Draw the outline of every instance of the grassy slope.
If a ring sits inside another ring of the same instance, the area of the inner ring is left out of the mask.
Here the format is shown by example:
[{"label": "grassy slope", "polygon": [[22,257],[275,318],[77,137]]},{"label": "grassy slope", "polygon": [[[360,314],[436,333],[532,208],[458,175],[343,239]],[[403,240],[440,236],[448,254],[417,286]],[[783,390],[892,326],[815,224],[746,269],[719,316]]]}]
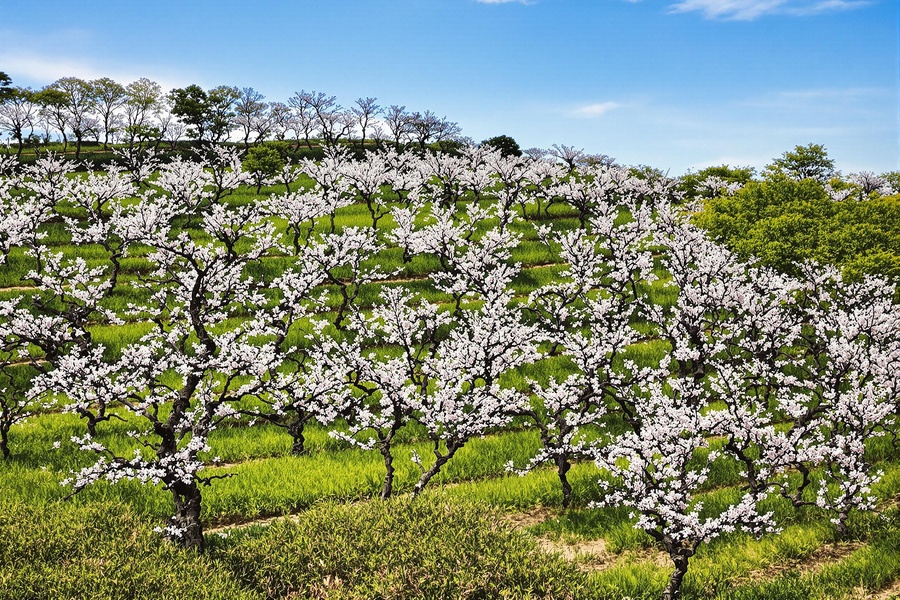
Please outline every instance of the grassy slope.
[{"label": "grassy slope", "polygon": [[[208,524],[239,523],[265,516],[300,512],[300,523],[250,529],[215,543],[210,557],[189,556],[161,544],[149,530],[169,512],[170,501],[165,492],[128,482],[94,486],[66,504],[57,502],[67,493],[58,482],[90,458],[76,455],[68,438],[83,432],[77,417],[45,413],[13,429],[14,459],[0,466],[0,557],[0,593],[0,597],[115,597],[127,590],[146,598],[143,583],[172,586],[175,579],[187,586],[178,597],[283,597],[296,590],[303,597],[449,597],[495,597],[504,588],[514,597],[532,594],[559,597],[657,597],[670,568],[652,552],[649,537],[634,528],[625,510],[587,508],[596,497],[598,472],[591,464],[577,465],[570,474],[576,507],[530,528],[531,534],[576,548],[601,539],[609,559],[589,574],[537,551],[533,536],[510,535],[490,512],[468,506],[472,502],[512,511],[557,506],[561,498],[555,474],[543,468],[521,478],[505,471],[507,461],[523,464],[539,443],[533,431],[510,430],[475,440],[450,462],[435,483],[444,486],[443,495],[414,506],[402,499],[386,505],[376,502],[340,506],[330,502],[365,499],[378,492],[382,471],[379,455],[349,448],[316,426],[308,433],[310,456],[288,457],[289,437],[272,426],[228,428],[214,433],[212,454],[230,465],[215,469],[235,475],[204,491],[204,518]],[[877,590],[900,577],[900,524],[892,508],[884,520],[861,515],[852,523],[856,544],[838,553],[828,519],[814,510],[797,511],[775,501],[772,507],[787,525],[783,534],[755,541],[737,533],[705,546],[694,559],[684,588],[688,598],[837,598],[851,595],[859,585]],[[513,256],[528,268],[519,279],[517,292],[524,294],[550,277],[555,269],[528,229],[522,229],[526,242]],[[398,490],[408,490],[418,474],[410,453],[429,454],[419,432],[410,427],[398,452]],[[882,439],[871,442],[886,474],[878,492],[886,501],[900,493],[900,460]],[[727,502],[737,480],[734,465],[722,463],[713,468],[706,503]],[[142,323],[96,329],[96,336],[116,350],[142,333]],[[404,267],[398,278],[421,278],[433,266],[423,259],[404,266],[395,250],[380,258],[387,268]],[[128,286],[145,263],[134,257],[112,302],[124,304],[138,294]],[[18,286],[28,264],[15,254],[0,277],[0,287]],[[124,449],[130,445],[122,424],[114,421],[101,425],[101,436]],[[366,226],[365,212],[358,206],[341,211],[338,226]],[[60,252],[74,253],[62,231],[49,235]],[[441,545],[441,534],[461,540],[453,549]],[[491,588],[488,575],[501,575],[502,588]],[[248,189],[231,197],[237,203],[250,201]],[[362,298],[375,299],[379,285],[363,291]],[[110,585],[102,574],[112,572],[122,585]],[[394,284],[429,289],[422,282],[413,281]],[[559,214],[558,223],[571,226],[571,216]],[[275,257],[269,266],[276,271],[285,264]],[[274,562],[270,572],[260,567]]]}]

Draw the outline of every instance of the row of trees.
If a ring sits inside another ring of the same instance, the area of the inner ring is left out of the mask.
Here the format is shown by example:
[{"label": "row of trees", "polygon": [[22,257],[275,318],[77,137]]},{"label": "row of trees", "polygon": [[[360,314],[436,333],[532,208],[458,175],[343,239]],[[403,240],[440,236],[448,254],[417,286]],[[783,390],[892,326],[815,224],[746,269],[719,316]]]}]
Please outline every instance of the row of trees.
[{"label": "row of trees", "polygon": [[13,86],[8,76],[0,72],[3,93],[0,97],[0,129],[17,143],[17,157],[26,144],[40,139],[35,134],[40,133],[46,143],[55,132],[67,149],[70,138],[75,142],[77,159],[85,140],[95,140],[107,148],[110,141],[123,142],[132,147],[135,143],[152,142],[157,146],[164,140],[173,143],[185,137],[205,142],[241,141],[245,147],[269,139],[280,140],[293,139],[297,147],[302,142],[311,148],[313,138],[327,145],[353,140],[363,148],[367,139],[374,139],[380,145],[388,140],[398,147],[412,142],[423,148],[430,143],[442,144],[460,139],[461,130],[458,124],[429,111],[411,112],[398,105],[382,106],[372,97],[358,98],[349,109],[337,104],[337,98],[322,92],[300,90],[285,102],[267,102],[262,94],[250,87],[219,86],[206,90],[195,84],[165,92],[158,83],[145,78],[124,85],[106,77],[93,80],[65,76],[39,90]]},{"label": "row of trees", "polygon": [[[433,458],[420,460],[419,493],[468,441],[523,417],[539,429],[543,447],[526,469],[549,462],[556,467],[566,505],[572,497],[567,475],[573,461],[589,458],[601,468],[601,504],[632,506],[640,526],[668,552],[675,566],[665,597],[676,598],[690,558],[701,543],[740,528],[760,535],[780,525],[763,507],[774,497],[830,511],[840,532],[852,511],[874,507],[871,485],[879,478],[866,456],[867,440],[894,429],[900,394],[900,316],[890,283],[874,277],[846,283],[835,269],[807,262],[792,276],[743,261],[708,238],[671,205],[672,182],[647,180],[613,164],[582,165],[504,154],[485,145],[455,154],[380,152],[355,160],[338,149],[286,169],[282,176],[288,190],[302,172],[314,185],[264,197],[251,204],[227,202],[228,193],[249,180],[235,151],[213,146],[204,157],[151,166],[135,177],[119,168],[72,179],[70,163],[49,156],[24,169],[8,163],[0,187],[2,256],[24,253],[34,294],[0,303],[5,381],[0,424],[14,422],[42,404],[80,414],[88,426],[76,443],[98,459],[67,481],[77,490],[99,480],[133,479],[162,486],[172,494],[174,510],[165,534],[188,547],[202,548],[201,491],[219,476],[205,470],[208,435],[225,421],[266,421],[286,428],[301,453],[306,422],[347,423],[334,434],[382,454],[385,467],[383,498],[392,495],[397,432],[417,422],[432,442]],[[511,257],[530,230],[562,268],[557,275],[522,297],[521,268]],[[412,291],[378,260],[389,248],[401,249],[405,262],[422,255],[438,266],[427,276],[433,293]],[[711,512],[702,507],[709,471],[719,461],[741,465],[735,498]],[[49,222],[61,219],[74,244],[104,248],[107,259],[93,263],[53,251],[44,238]],[[150,332],[119,350],[93,339],[92,324],[148,321]],[[140,447],[131,456],[118,453],[95,435],[113,413],[129,421]],[[135,300],[113,312],[110,302],[120,284],[122,258],[138,253],[153,266],[134,274]],[[563,203],[579,224],[530,226],[524,216]],[[373,227],[336,227],[335,212],[352,203],[366,204]],[[361,287],[383,282],[375,304],[362,304]],[[287,256],[287,267],[273,270],[270,258]],[[724,441],[709,453],[712,438]]]}]

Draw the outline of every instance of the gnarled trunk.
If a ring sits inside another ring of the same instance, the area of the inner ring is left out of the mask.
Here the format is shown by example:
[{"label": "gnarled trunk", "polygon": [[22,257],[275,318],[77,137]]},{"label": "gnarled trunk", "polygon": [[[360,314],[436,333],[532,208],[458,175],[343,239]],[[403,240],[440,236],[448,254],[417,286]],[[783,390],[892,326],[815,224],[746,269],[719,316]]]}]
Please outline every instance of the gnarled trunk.
[{"label": "gnarled trunk", "polygon": [[167,537],[174,542],[181,544],[184,548],[201,552],[205,549],[205,544],[200,516],[201,512],[201,492],[197,482],[193,481],[189,484],[176,484],[172,489],[175,510],[175,514],[170,520],[171,531],[167,532]]},{"label": "gnarled trunk", "polygon": [[304,429],[305,429],[305,420],[299,420],[290,423],[287,429],[293,440],[291,450],[291,454],[294,456],[300,456],[306,453]]},{"label": "gnarled trunk", "polygon": [[385,500],[391,497],[394,476],[393,459],[390,443],[383,443],[380,446],[380,451],[383,457],[386,470],[381,496],[382,500]]},{"label": "gnarled trunk", "polygon": [[561,454],[556,457],[555,461],[557,466],[558,476],[561,482],[563,498],[562,503],[563,508],[568,508],[571,501],[572,488],[567,478],[567,474],[571,467],[570,463],[567,456]]},{"label": "gnarled trunk", "polygon": [[684,577],[688,569],[688,564],[689,556],[682,554],[677,554],[672,557],[675,568],[663,593],[662,600],[679,600],[682,596],[680,588]]}]

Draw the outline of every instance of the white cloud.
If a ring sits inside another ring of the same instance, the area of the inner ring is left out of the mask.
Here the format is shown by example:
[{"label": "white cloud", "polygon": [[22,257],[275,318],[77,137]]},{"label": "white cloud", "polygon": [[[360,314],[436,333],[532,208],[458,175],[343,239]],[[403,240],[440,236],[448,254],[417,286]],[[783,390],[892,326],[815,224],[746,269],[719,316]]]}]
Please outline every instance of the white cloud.
[{"label": "white cloud", "polygon": [[804,116],[817,115],[822,119],[832,120],[836,117],[844,117],[848,115],[879,114],[897,98],[897,90],[893,88],[863,87],[853,87],[849,88],[815,88],[802,90],[782,90],[747,98],[738,104],[746,108],[776,111],[782,114],[800,115]]},{"label": "white cloud", "polygon": [[12,50],[14,51],[0,51],[0,64],[16,85],[30,85],[34,87],[41,87],[63,77],[76,77],[87,80],[108,77],[123,84],[145,77],[158,82],[165,91],[177,87],[181,87],[189,83],[186,78],[177,74],[160,73],[158,68],[136,65],[125,70],[116,67],[108,68],[91,60]]},{"label": "white cloud", "polygon": [[695,12],[701,12],[706,18],[726,20],[752,20],[768,14],[784,14],[798,16],[803,16],[856,9],[869,4],[869,0],[682,0],[670,6],[670,12],[676,13]]},{"label": "white cloud", "polygon": [[599,117],[612,110],[623,107],[622,104],[610,101],[605,102],[595,103],[580,106],[568,112],[570,116],[589,118]]},{"label": "white cloud", "polygon": [[14,53],[0,53],[0,63],[4,64],[4,69],[15,79],[22,79],[51,82],[62,77],[68,76],[79,77],[85,79],[94,79],[105,75],[89,64],[66,58],[60,58]]}]

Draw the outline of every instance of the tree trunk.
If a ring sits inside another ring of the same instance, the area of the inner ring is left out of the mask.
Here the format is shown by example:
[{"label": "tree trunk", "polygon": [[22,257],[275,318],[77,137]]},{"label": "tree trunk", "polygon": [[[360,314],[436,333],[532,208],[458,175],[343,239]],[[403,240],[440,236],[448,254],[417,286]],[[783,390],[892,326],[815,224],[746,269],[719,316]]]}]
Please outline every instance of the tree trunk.
[{"label": "tree trunk", "polygon": [[87,427],[89,434],[92,438],[95,437],[97,433],[96,430],[97,419],[93,417],[93,415],[88,414],[83,416],[87,419]]},{"label": "tree trunk", "polygon": [[680,553],[673,556],[670,555],[675,565],[675,569],[670,577],[668,584],[662,595],[662,600],[678,600],[682,598],[680,587],[684,577],[688,569],[688,564],[689,556]]},{"label": "tree trunk", "polygon": [[848,517],[848,513],[846,511],[842,511],[838,513],[836,520],[836,532],[838,539],[843,539],[847,538],[849,533],[849,529],[847,526],[846,521]]},{"label": "tree trunk", "polygon": [[291,436],[293,440],[291,450],[291,454],[294,456],[300,456],[306,454],[304,430],[305,426],[305,421],[295,421],[288,426],[288,432]]},{"label": "tree trunk", "polygon": [[175,509],[175,514],[170,520],[170,524],[176,529],[166,535],[169,539],[182,545],[184,548],[201,552],[205,549],[205,544],[200,516],[201,512],[201,492],[196,481],[193,481],[189,484],[177,484],[172,490]]},{"label": "tree trunk", "polygon": [[392,496],[392,488],[394,476],[394,469],[392,464],[393,460],[390,443],[381,442],[380,451],[383,457],[386,470],[386,472],[381,495],[382,500],[386,500]]},{"label": "tree trunk", "polygon": [[2,453],[4,460],[8,460],[10,457],[10,452],[8,446],[8,426],[4,425],[0,425],[0,453]]},{"label": "tree trunk", "polygon": [[561,482],[563,498],[562,503],[562,508],[568,508],[570,504],[572,489],[570,484],[567,479],[567,473],[571,467],[567,457],[563,455],[558,455],[556,458],[556,463],[558,471],[558,476]]},{"label": "tree trunk", "polygon": [[413,491],[413,497],[417,497],[421,493],[432,478],[438,473],[442,466],[448,462],[453,456],[460,446],[454,444],[447,447],[447,453],[443,455],[436,454],[436,460],[433,466],[423,473],[419,480],[415,485]]}]

